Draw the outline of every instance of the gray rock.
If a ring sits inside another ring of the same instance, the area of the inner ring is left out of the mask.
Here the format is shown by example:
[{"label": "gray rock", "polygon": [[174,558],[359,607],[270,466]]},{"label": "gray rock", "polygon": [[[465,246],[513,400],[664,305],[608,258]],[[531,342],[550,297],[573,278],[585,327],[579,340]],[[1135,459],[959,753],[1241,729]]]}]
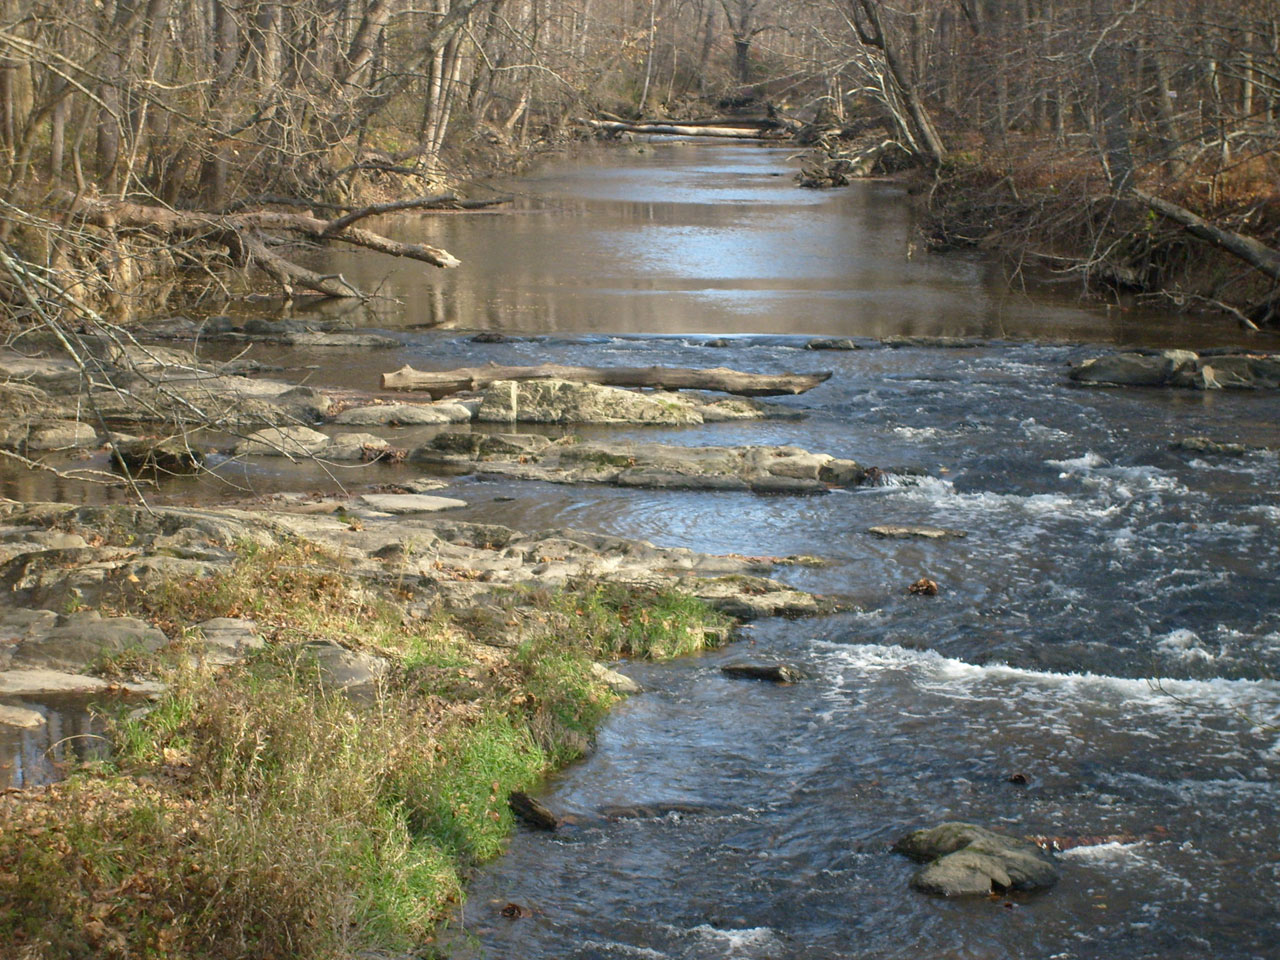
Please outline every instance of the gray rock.
[{"label": "gray rock", "polygon": [[899,839],[894,845],[893,850],[918,861],[928,861],[930,865],[913,877],[913,886],[926,892],[953,895],[989,894],[994,883],[1005,889],[1030,890],[1048,889],[1058,881],[1059,874],[1050,857],[1036,845],[971,824],[959,822],[947,822],[933,828],[914,832]]},{"label": "gray rock", "polygon": [[848,351],[859,350],[863,348],[849,338],[819,338],[808,341],[805,348],[811,350]]},{"label": "gray rock", "polygon": [[203,649],[205,662],[215,665],[227,665],[240,661],[253,651],[264,647],[264,641],[257,631],[257,626],[254,621],[241,618],[215,618],[195,625],[200,638],[199,642]]},{"label": "gray rock", "polygon": [[1011,889],[1014,883],[997,858],[965,849],[940,858],[919,871],[911,880],[912,886],[923,892],[945,896],[983,896],[991,894],[995,889]]},{"label": "gray rock", "polygon": [[435,405],[398,403],[349,408],[337,416],[334,422],[345,425],[369,426],[382,425],[424,425],[466,422],[471,419],[471,411],[457,403]]},{"label": "gray rock", "polygon": [[32,637],[21,642],[13,653],[11,664],[12,669],[86,671],[105,658],[129,652],[153,653],[166,643],[167,639],[162,632],[142,621],[126,617],[101,618],[95,613],[80,613],[61,618],[60,623],[43,636]]},{"label": "gray rock", "polygon": [[304,457],[317,454],[330,444],[330,438],[321,432],[300,426],[272,427],[255,432],[235,446],[235,454],[240,455],[250,455]]},{"label": "gray rock", "polygon": [[329,444],[320,451],[318,455],[325,459],[339,461],[351,461],[374,460],[391,448],[385,439],[366,433],[336,435]]},{"label": "gray rock", "polygon": [[399,515],[438,512],[444,510],[460,508],[468,505],[466,501],[450,498],[418,494],[366,494],[359,498],[361,503],[380,512]]},{"label": "gray rock", "polygon": [[720,666],[721,672],[730,677],[765,681],[782,684],[792,684],[805,679],[805,674],[800,668],[784,663],[759,663],[737,662]]},{"label": "gray rock", "polygon": [[592,676],[607,685],[612,691],[621,695],[632,695],[640,693],[642,689],[640,685],[630,678],[600,663],[592,663],[591,668]]},{"label": "gray rock", "polygon": [[345,691],[375,686],[387,673],[390,665],[386,659],[371,654],[350,650],[332,641],[312,641],[303,646],[303,656],[316,665],[325,683]]},{"label": "gray rock", "polygon": [[97,444],[97,433],[94,428],[83,422],[72,420],[60,420],[58,421],[43,421],[33,426],[26,440],[26,449],[34,451],[50,451],[64,449],[72,449],[93,446]]},{"label": "gray rock", "polygon": [[547,379],[532,381],[497,381],[486,390],[476,420],[489,422],[586,423],[638,423],[697,424],[703,422],[701,416],[689,406],[620,388],[562,380]]},{"label": "gray rock", "polygon": [[870,527],[868,532],[878,537],[889,539],[908,539],[912,538],[931,539],[964,538],[968,534],[964,531],[951,529],[908,525],[887,524]]}]

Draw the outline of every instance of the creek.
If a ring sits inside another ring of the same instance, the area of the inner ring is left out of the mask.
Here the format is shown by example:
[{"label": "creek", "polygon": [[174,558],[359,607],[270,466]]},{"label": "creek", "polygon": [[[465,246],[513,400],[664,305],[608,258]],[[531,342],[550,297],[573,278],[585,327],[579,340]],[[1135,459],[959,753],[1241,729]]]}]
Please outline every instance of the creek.
[{"label": "creek", "polygon": [[[314,385],[364,388],[405,362],[430,370],[480,363],[717,366],[764,372],[833,369],[833,379],[808,394],[780,401],[804,418],[672,428],[594,428],[578,434],[682,444],[790,444],[892,469],[890,485],[805,498],[459,479],[450,492],[471,504],[450,516],[527,528],[575,527],[716,553],[822,555],[827,566],[779,568],[778,579],[850,600],[857,609],[827,618],[750,624],[734,648],[674,663],[623,665],[647,689],[612,712],[592,755],[545,786],[544,803],[583,822],[553,834],[517,832],[506,856],[479,872],[452,938],[456,956],[503,958],[1008,958],[1276,957],[1280,934],[1280,525],[1280,459],[1273,449],[1226,457],[1169,450],[1171,440],[1191,435],[1280,447],[1280,397],[1274,393],[1080,389],[1064,372],[1104,343],[1201,348],[1241,341],[1223,322],[1080,304],[1070,283],[1025,292],[979,256],[925,254],[900,187],[864,182],[834,193],[798,190],[784,149],[651,143],[559,160],[513,184],[517,203],[488,213],[383,218],[379,230],[448,248],[464,265],[448,274],[359,253],[326,255],[324,269],[391,296],[351,320],[396,336],[402,348],[359,354],[255,346],[252,357],[310,375]],[[954,818],[1079,844],[1060,855],[1063,881],[1044,895],[948,901],[911,892],[912,864],[887,850],[902,832]],[[719,665],[748,656],[799,663],[810,679],[784,688],[726,678]],[[330,482],[280,464],[236,466],[236,480],[259,493]],[[876,539],[867,528],[886,523],[955,527],[968,536],[942,541]],[[609,821],[595,814],[604,806],[689,804],[683,813]],[[414,470],[380,465],[350,468],[346,485],[382,483]],[[171,484],[166,500],[209,502],[206,480]],[[864,350],[805,351],[810,336],[855,337]],[[938,597],[908,596],[907,585],[926,575],[940,584]],[[475,331],[510,333],[506,342],[474,344]],[[891,344],[896,336],[968,338]],[[533,915],[503,917],[508,902]]]}]

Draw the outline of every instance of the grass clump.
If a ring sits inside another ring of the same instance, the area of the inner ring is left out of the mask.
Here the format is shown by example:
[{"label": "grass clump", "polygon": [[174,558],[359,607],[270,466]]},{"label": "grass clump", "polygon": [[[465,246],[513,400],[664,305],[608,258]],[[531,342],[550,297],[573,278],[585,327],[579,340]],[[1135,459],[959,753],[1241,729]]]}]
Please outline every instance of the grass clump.
[{"label": "grass clump", "polygon": [[[37,794],[0,797],[0,956],[47,957],[338,958],[367,949],[394,951],[422,947],[460,899],[471,866],[499,853],[512,824],[506,797],[580,755],[616,696],[594,673],[594,661],[621,656],[657,658],[691,652],[722,633],[727,621],[682,594],[601,584],[575,584],[559,591],[511,590],[485,628],[508,631],[500,648],[479,641],[451,614],[411,619],[394,599],[353,576],[334,555],[305,544],[242,548],[237,562],[211,580],[174,584],[125,601],[123,611],[147,616],[176,633],[215,616],[251,616],[268,642],[253,658],[218,672],[184,662],[167,674],[168,692],[145,713],[115,722],[116,757]],[[316,639],[378,653],[392,663],[384,681],[368,696],[350,697],[328,685],[303,645]]]}]

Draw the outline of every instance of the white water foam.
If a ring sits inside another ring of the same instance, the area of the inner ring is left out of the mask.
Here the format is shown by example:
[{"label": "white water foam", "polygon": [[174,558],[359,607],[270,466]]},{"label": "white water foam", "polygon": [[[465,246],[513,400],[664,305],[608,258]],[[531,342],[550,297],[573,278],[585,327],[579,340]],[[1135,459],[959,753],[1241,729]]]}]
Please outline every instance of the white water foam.
[{"label": "white water foam", "polygon": [[892,429],[893,433],[905,439],[915,441],[934,439],[940,438],[945,435],[943,431],[935,427],[910,427],[900,426]]},{"label": "white water foam", "polygon": [[1066,432],[1059,429],[1038,423],[1035,418],[1027,418],[1019,423],[1020,428],[1026,437],[1039,440],[1055,440],[1064,441],[1071,440],[1072,436]]},{"label": "white water foam", "polygon": [[640,947],[629,944],[613,941],[601,941],[588,939],[581,942],[581,946],[593,950],[599,950],[606,956],[648,958],[648,960],[669,960],[670,955],[648,947]]},{"label": "white water foam", "polygon": [[1178,628],[1157,640],[1154,647],[1163,655],[1172,659],[1190,662],[1214,662],[1218,656],[1205,648],[1201,639],[1195,632],[1185,628]]},{"label": "white water foam", "polygon": [[1112,709],[1123,715],[1154,714],[1186,721],[1200,729],[1206,721],[1232,719],[1244,730],[1280,726],[1280,680],[1214,678],[1210,679],[1127,678],[1091,673],[1059,673],[1018,668],[999,663],[978,665],[943,656],[931,650],[914,650],[895,645],[843,644],[826,641],[814,646],[825,655],[835,688],[831,695],[842,698],[845,684],[891,674],[905,675],[917,689],[954,700],[998,700],[1012,702],[1024,698],[1033,698],[1032,710],[1043,710],[1048,703],[1077,712],[1087,703]]},{"label": "white water foam", "polygon": [[717,928],[709,924],[703,924],[689,930],[706,941],[728,947],[731,952],[730,956],[736,957],[739,951],[750,950],[753,955],[769,956],[759,951],[770,951],[780,946],[780,939],[775,931],[767,927],[732,929]]}]

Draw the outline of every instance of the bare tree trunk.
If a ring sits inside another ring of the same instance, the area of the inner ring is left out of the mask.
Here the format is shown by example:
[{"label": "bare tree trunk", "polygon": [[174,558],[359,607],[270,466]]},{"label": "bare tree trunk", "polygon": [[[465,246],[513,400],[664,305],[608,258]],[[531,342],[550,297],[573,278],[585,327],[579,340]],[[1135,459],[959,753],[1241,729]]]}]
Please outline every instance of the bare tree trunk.
[{"label": "bare tree trunk", "polygon": [[[931,116],[921,100],[912,77],[907,73],[894,39],[886,35],[878,0],[858,0],[858,6],[853,9],[855,27],[862,42],[881,51],[896,89],[907,109],[913,129],[913,138],[922,144],[935,165],[943,164],[947,156],[947,151],[933,123]],[[857,15],[859,7],[865,16],[866,23]]]}]

